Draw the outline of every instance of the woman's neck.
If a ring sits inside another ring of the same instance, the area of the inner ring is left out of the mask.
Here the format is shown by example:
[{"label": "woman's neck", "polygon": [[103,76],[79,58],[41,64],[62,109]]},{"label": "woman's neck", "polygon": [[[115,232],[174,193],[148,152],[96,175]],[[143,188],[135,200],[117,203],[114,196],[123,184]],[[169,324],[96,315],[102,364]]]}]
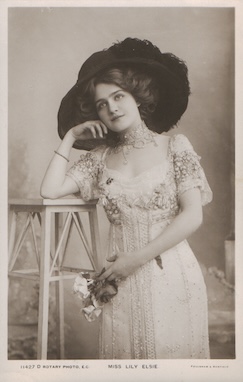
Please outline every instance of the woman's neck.
[{"label": "woman's neck", "polygon": [[128,164],[127,156],[132,149],[133,148],[137,149],[141,149],[152,142],[156,147],[157,145],[155,138],[156,133],[148,129],[145,123],[142,121],[137,127],[129,129],[119,134],[116,142],[113,146],[112,150],[114,153],[118,153],[122,151],[124,159],[124,164]]},{"label": "woman's neck", "polygon": [[117,143],[117,147],[122,146],[131,146],[135,148],[140,148],[144,147],[147,144],[153,142],[156,134],[150,130],[148,128],[145,123],[142,120],[136,127],[130,128],[123,132],[119,134],[119,140]]}]

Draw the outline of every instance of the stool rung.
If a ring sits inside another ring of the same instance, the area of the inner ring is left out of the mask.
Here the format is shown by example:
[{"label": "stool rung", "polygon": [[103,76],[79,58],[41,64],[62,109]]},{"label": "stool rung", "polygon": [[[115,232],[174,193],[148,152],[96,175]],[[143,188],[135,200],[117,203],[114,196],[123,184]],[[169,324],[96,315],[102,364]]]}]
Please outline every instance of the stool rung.
[{"label": "stool rung", "polygon": [[39,280],[39,275],[37,273],[33,273],[20,271],[12,271],[8,273],[8,276],[11,277],[25,278],[26,279]]}]

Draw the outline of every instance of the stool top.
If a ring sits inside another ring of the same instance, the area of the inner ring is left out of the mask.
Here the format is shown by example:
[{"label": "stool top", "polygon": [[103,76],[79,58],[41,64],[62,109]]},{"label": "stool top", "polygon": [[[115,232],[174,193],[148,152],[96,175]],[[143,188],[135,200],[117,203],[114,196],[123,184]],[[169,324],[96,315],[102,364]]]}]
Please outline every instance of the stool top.
[{"label": "stool top", "polygon": [[76,205],[85,205],[90,204],[94,205],[97,204],[97,199],[92,200],[88,202],[83,201],[82,199],[74,198],[69,198],[49,199],[37,198],[33,199],[23,198],[16,198],[12,199],[9,199],[9,205],[13,205],[32,206],[47,206]]}]

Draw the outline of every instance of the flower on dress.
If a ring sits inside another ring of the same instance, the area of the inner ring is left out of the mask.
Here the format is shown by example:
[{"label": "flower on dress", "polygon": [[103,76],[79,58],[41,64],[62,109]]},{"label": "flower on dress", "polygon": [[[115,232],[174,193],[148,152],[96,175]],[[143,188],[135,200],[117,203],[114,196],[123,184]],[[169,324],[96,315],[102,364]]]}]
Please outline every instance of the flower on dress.
[{"label": "flower on dress", "polygon": [[[81,301],[81,310],[87,320],[91,322],[97,319],[102,312],[103,304],[108,302],[117,294],[118,290],[117,284],[113,279],[112,281],[106,280],[97,280],[97,278],[92,278],[90,273],[82,272],[81,271],[75,279],[73,287],[73,291]],[[102,274],[105,270],[104,268],[100,274]]]}]

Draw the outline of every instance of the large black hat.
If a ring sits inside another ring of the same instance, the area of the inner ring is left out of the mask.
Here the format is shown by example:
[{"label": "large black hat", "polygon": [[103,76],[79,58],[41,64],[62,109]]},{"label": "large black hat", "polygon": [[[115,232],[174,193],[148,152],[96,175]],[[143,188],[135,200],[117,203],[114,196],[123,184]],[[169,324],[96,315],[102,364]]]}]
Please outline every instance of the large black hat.
[{"label": "large black hat", "polygon": [[[147,40],[141,40],[134,38],[126,38],[124,41],[114,44],[109,48],[92,54],[83,64],[79,72],[77,82],[66,95],[62,101],[58,113],[58,132],[61,140],[69,129],[81,123],[85,122],[85,118],[82,114],[77,101],[78,94],[86,82],[103,70],[114,67],[118,68],[125,67],[132,67],[152,75],[156,78],[160,91],[161,95],[155,110],[152,116],[152,123],[149,128],[160,133],[166,131],[175,126],[185,111],[187,107],[190,90],[186,64],[176,56],[170,53],[162,53],[157,47]],[[76,141],[74,147],[80,149],[89,150],[102,143],[97,139],[93,140]]]}]

